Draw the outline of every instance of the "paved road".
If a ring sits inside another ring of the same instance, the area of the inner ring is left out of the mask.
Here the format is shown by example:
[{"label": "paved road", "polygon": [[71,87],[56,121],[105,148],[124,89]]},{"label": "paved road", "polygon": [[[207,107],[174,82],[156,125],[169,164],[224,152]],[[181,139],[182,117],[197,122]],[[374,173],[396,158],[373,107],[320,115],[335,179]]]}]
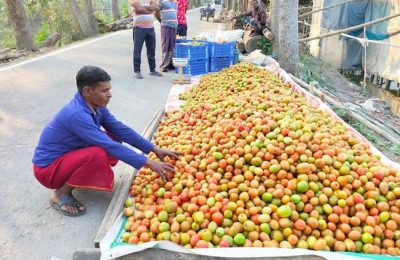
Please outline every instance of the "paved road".
[{"label": "paved road", "polygon": [[[41,186],[35,179],[32,172],[31,158],[43,126],[76,92],[75,75],[83,65],[95,65],[104,68],[112,76],[112,89],[113,97],[108,107],[118,118],[141,133],[154,115],[164,104],[171,85],[172,71],[161,78],[155,78],[148,75],[147,59],[143,56],[142,69],[145,79],[140,81],[133,77],[132,66],[132,48],[131,29],[86,41],[37,58],[7,67],[0,68],[0,157],[3,161],[0,174],[0,259],[49,259],[53,257],[61,259],[70,259],[75,249],[93,247],[93,241],[113,193],[79,190],[76,195],[84,203],[88,210],[86,214],[77,218],[66,217],[49,207],[49,196],[51,191]],[[195,35],[202,31],[216,30],[217,24],[199,22],[199,9],[189,10],[189,35]],[[119,163],[116,172],[116,182],[117,184],[125,164]],[[157,64],[160,64],[160,50],[158,37]],[[158,25],[155,34],[160,35]]]}]

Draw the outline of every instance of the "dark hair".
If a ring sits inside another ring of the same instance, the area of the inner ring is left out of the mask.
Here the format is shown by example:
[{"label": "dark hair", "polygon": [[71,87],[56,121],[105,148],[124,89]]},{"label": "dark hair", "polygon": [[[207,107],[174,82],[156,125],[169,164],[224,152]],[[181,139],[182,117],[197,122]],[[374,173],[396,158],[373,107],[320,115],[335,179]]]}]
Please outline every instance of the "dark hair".
[{"label": "dark hair", "polygon": [[85,86],[94,87],[99,83],[102,82],[107,82],[111,80],[110,76],[107,72],[100,68],[95,66],[84,66],[84,67],[80,69],[78,73],[77,72],[76,81],[77,87],[79,92],[82,93],[82,91]]}]

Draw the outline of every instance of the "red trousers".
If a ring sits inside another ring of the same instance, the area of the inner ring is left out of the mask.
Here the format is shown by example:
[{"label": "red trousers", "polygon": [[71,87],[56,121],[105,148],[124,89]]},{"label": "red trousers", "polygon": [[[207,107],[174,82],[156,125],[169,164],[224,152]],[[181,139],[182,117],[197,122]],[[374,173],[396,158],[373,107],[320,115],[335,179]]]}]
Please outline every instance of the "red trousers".
[{"label": "red trousers", "polygon": [[114,182],[114,173],[111,167],[117,164],[118,160],[108,155],[104,149],[96,146],[93,146],[72,151],[67,153],[49,165],[44,167],[39,167],[34,164],[34,174],[37,180],[44,186],[51,189],[57,189],[66,184],[72,187],[79,188],[102,190],[108,191],[112,191]]}]

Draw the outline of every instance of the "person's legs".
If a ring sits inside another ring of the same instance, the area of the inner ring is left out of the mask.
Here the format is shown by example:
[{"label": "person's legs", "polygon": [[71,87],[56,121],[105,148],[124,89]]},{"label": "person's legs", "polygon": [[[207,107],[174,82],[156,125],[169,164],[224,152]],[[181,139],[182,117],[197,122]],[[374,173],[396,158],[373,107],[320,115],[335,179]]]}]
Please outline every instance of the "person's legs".
[{"label": "person's legs", "polygon": [[132,30],[134,30],[134,53],[133,57],[134,71],[136,73],[140,73],[141,71],[140,67],[141,65],[141,53],[144,41],[145,41],[146,33],[145,29],[138,27],[136,27]]},{"label": "person's legs", "polygon": [[154,28],[152,28],[146,30],[146,36],[145,41],[146,43],[147,55],[150,71],[151,72],[155,72],[156,65],[155,58],[156,39],[155,34]]},{"label": "person's legs", "polygon": [[[42,168],[40,167],[34,166],[34,170],[35,176],[41,184],[50,189],[55,189],[50,199],[51,203],[55,204],[64,196],[72,196],[72,190],[76,188],[84,188],[111,191],[114,183],[114,174],[110,165],[115,165],[117,161],[115,158],[108,156],[107,152],[102,148],[94,146],[72,151],[59,158],[48,166]],[[61,206],[61,210],[70,213],[77,213],[78,210],[83,211],[84,207],[77,201],[74,203],[69,203]]]},{"label": "person's legs", "polygon": [[175,69],[173,65],[173,60],[175,49],[176,42],[177,28],[169,28],[170,32],[169,45],[169,63],[168,68],[171,69]]},{"label": "person's legs", "polygon": [[187,25],[185,24],[179,24],[177,28],[177,34],[182,37],[187,37]]},{"label": "person's legs", "polygon": [[183,29],[182,31],[183,27],[182,28],[183,24],[178,24],[177,29],[177,35],[183,37],[181,36],[185,36],[181,34],[183,34]]},{"label": "person's legs", "polygon": [[161,30],[160,28],[161,34],[161,41],[162,57],[162,61],[160,65],[160,70],[164,72],[167,71],[168,71],[168,66],[165,62],[167,53],[167,38],[166,40],[167,34],[167,26],[161,26]]},{"label": "person's legs", "polygon": [[162,46],[162,64],[160,65],[160,69],[165,72],[169,70],[171,65],[172,65],[173,51],[175,46],[176,36],[176,28],[166,27],[168,26],[162,26],[161,30]]}]

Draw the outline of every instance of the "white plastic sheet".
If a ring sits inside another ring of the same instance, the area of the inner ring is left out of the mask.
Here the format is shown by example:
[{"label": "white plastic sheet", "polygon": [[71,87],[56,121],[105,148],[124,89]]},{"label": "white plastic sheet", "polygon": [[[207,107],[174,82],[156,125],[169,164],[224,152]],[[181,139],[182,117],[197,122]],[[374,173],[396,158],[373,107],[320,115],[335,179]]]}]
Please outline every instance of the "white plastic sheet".
[{"label": "white plastic sheet", "polygon": [[219,26],[217,30],[218,31],[208,32],[202,32],[195,36],[194,38],[198,40],[206,40],[210,42],[220,42],[218,43],[237,41],[241,41],[243,37],[244,31],[239,29],[239,30],[224,31]]}]

